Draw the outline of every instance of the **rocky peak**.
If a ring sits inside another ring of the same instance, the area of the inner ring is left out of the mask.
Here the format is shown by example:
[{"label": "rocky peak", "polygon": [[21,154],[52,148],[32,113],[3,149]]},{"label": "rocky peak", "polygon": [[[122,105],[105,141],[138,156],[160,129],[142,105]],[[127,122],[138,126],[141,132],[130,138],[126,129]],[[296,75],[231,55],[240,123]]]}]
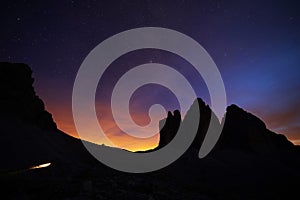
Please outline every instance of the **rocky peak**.
[{"label": "rocky peak", "polygon": [[211,113],[212,115],[213,113],[212,120],[219,125],[218,119],[217,119],[216,115],[212,112],[210,108],[201,98],[197,98],[193,103],[190,108],[187,112],[183,121],[181,121],[181,115],[179,111],[178,110],[174,111],[174,117],[171,112],[168,112],[168,115],[166,119],[161,120],[160,125],[160,141],[158,147],[159,148],[160,148],[168,144],[175,136],[177,132],[180,125],[180,123],[183,127],[185,126],[188,130],[189,124],[192,120],[193,114],[196,110],[195,109],[199,108],[200,112],[200,119],[198,131],[195,139],[192,145],[192,147],[197,148],[199,148],[202,143],[208,128],[211,117]]}]

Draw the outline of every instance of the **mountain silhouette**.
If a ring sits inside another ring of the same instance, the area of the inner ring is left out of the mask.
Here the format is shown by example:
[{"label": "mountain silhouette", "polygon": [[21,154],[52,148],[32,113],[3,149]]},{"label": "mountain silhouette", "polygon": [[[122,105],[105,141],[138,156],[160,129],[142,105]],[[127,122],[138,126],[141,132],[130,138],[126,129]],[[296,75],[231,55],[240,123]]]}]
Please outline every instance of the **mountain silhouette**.
[{"label": "mountain silhouette", "polygon": [[[214,150],[214,151],[229,150],[236,150],[250,153],[261,154],[273,154],[285,152],[297,152],[299,148],[295,146],[283,135],[275,133],[267,129],[265,123],[257,117],[250,113],[235,105],[228,106],[225,114],[226,118],[224,117],[222,122],[224,124],[220,138]],[[187,113],[183,121],[181,123],[181,115],[178,110],[174,111],[174,115],[169,111],[167,118],[160,121],[160,142],[158,148],[162,147],[169,143],[174,137],[180,125],[184,126],[192,116],[190,116],[190,112],[195,109],[195,104],[198,104],[200,115],[199,126],[196,137],[191,147],[196,149],[200,148],[208,129],[211,119],[215,125],[221,126],[216,115],[214,113],[210,108],[201,98],[197,98],[194,102],[190,109]]]},{"label": "mountain silhouette", "polygon": [[[188,126],[197,103],[200,110],[199,128],[196,137],[188,151],[176,161],[165,168],[154,172],[142,174],[130,174],[117,171],[104,165],[91,156],[83,146],[81,141],[68,135],[57,129],[50,113],[45,110],[44,104],[34,91],[33,84],[32,71],[26,64],[12,63],[0,63],[0,85],[2,93],[0,100],[0,133],[1,141],[0,154],[2,159],[0,167],[0,182],[2,191],[1,198],[6,199],[164,199],[290,199],[295,197],[298,193],[300,174],[300,157],[299,146],[294,145],[286,139],[286,137],[268,130],[262,120],[235,105],[228,106],[221,136],[212,151],[203,159],[198,159],[198,153],[207,131],[210,120],[219,125],[219,121],[208,105],[200,98],[196,99],[183,120],[178,110],[168,113],[167,117],[160,122],[160,140],[156,151],[168,144],[175,136],[180,126]],[[31,170],[28,168],[45,163],[52,163],[49,167]],[[112,148],[99,145],[94,144],[95,148]],[[123,149],[114,149],[119,152]]]}]

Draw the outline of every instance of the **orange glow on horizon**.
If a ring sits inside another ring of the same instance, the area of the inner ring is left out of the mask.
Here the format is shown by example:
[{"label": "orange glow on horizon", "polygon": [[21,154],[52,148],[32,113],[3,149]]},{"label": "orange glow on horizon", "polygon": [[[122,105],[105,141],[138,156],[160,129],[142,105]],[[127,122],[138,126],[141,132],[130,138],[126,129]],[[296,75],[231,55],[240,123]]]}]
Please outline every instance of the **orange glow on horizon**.
[{"label": "orange glow on horizon", "polygon": [[[123,133],[109,117],[106,117],[109,110],[109,106],[100,106],[98,113],[101,113],[101,126],[105,133],[108,138],[113,142],[116,147],[124,149],[131,151],[142,151],[151,149],[155,148],[158,144],[159,140],[159,133],[153,136],[145,139],[141,138],[136,138]],[[54,107],[48,106],[47,109],[53,114],[53,118],[56,123],[58,128],[69,135],[76,138],[80,138],[77,133],[73,119],[72,112],[71,108],[67,106],[59,106],[61,107],[53,106]],[[82,138],[83,139],[93,143],[99,144],[103,144],[103,142],[98,140],[94,138],[92,134],[86,134],[86,137]],[[141,120],[141,116],[137,117]],[[88,132],[88,129],[85,131]]]},{"label": "orange glow on horizon", "polygon": [[298,139],[296,140],[289,140],[295,145],[300,145],[300,140]]}]

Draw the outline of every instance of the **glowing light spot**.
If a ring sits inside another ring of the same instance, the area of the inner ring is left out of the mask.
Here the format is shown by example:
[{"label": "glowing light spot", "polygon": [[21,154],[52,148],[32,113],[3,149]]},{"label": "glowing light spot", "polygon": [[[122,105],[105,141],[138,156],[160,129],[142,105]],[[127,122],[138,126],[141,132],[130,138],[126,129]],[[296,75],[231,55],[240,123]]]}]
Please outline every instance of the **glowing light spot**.
[{"label": "glowing light spot", "polygon": [[30,169],[36,169],[49,167],[51,164],[52,163],[47,163],[43,164],[31,167]]}]

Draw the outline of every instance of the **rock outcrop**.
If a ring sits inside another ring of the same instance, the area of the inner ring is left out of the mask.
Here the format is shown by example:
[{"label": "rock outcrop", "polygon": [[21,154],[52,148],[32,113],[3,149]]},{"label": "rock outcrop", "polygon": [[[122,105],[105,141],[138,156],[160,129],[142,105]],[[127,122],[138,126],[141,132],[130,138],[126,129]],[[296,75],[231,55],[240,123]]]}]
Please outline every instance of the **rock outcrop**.
[{"label": "rock outcrop", "polygon": [[6,117],[15,117],[25,122],[30,123],[39,127],[43,129],[52,130],[56,130],[57,128],[55,123],[52,118],[51,114],[45,110],[45,107],[43,102],[35,93],[33,86],[34,79],[32,77],[32,71],[27,65],[19,63],[8,63],[2,62],[0,65],[0,85],[2,97],[0,99],[0,115]]}]

